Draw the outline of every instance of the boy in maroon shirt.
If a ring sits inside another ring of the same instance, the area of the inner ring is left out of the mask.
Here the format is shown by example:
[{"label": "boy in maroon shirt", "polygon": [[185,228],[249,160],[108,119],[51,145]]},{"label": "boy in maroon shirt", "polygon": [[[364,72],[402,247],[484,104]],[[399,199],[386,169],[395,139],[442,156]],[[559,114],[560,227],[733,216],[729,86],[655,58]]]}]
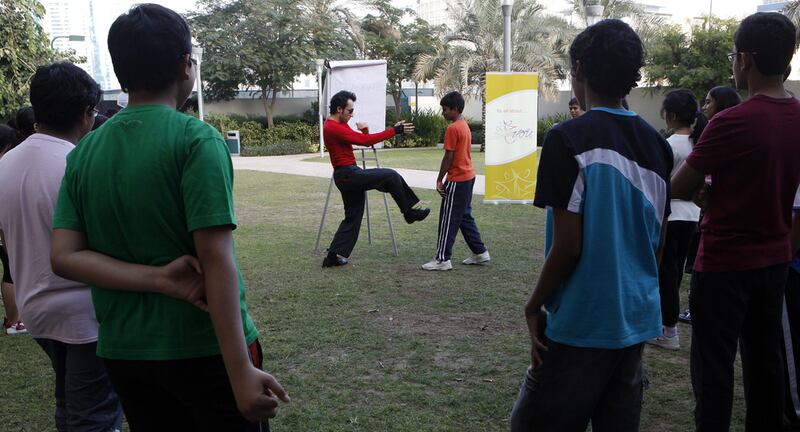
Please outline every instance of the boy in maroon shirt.
[{"label": "boy in maroon shirt", "polygon": [[732,406],[734,366],[737,342],[740,338],[747,410],[746,431],[780,431],[782,426],[783,402],[783,369],[781,357],[781,319],[784,284],[787,276],[787,264],[792,258],[790,243],[793,198],[800,182],[800,103],[783,88],[783,76],[795,50],[795,27],[783,14],[757,13],[745,19],[736,31],[733,52],[729,54],[737,87],[750,92],[750,100],[715,115],[683,166],[672,179],[672,199],[689,199],[704,185],[704,175],[712,175],[713,184],[701,226],[701,238],[690,295],[692,322],[691,374],[696,401],[696,431],[728,431]]},{"label": "boy in maroon shirt", "polygon": [[342,196],[345,209],[345,218],[341,223],[328,249],[328,254],[322,264],[323,268],[345,265],[357,241],[364,212],[366,191],[375,189],[390,193],[402,212],[408,224],[425,219],[431,211],[427,208],[421,209],[413,208],[420,201],[413,191],[396,171],[384,168],[362,169],[357,165],[353,152],[353,145],[370,146],[400,134],[414,131],[413,124],[399,122],[393,127],[380,133],[368,134],[367,124],[357,123],[360,132],[353,130],[347,123],[353,116],[356,95],[347,91],[341,91],[333,96],[330,103],[330,116],[324,124],[323,135],[325,144],[329,151],[332,164],[334,168],[334,181]]}]

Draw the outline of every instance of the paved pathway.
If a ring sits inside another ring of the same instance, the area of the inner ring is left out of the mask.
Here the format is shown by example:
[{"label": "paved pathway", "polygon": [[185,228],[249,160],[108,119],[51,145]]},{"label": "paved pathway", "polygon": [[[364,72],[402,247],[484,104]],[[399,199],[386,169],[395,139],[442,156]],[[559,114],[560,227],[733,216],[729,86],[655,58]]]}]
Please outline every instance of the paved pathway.
[{"label": "paved pathway", "polygon": [[[324,159],[326,163],[306,162],[301,160],[316,156],[313,154],[304,154],[300,155],[258,157],[233,157],[234,170],[249,170],[316,177],[331,178],[332,170],[327,154]],[[394,169],[402,176],[411,187],[427,189],[434,189],[438,172],[431,171],[396,168],[385,166]],[[479,195],[483,195],[485,190],[485,181],[483,175],[477,175],[473,193]]]}]

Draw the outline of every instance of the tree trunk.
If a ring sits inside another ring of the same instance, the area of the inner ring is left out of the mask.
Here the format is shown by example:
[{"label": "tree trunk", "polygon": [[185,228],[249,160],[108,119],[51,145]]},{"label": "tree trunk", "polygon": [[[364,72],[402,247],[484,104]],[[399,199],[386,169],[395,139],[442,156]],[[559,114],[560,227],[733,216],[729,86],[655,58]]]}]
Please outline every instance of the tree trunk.
[{"label": "tree trunk", "polygon": [[[392,95],[395,106],[395,123],[401,121],[401,96],[402,88],[400,87],[398,91],[393,92]],[[404,139],[404,135],[399,135],[395,137],[395,146],[398,148]]]},{"label": "tree trunk", "polygon": [[268,103],[267,99],[268,89],[262,88],[261,94],[261,98],[262,102],[264,108],[267,121],[267,127],[270,128],[274,127],[273,115],[277,92],[275,89],[271,90],[272,94],[269,103]]},{"label": "tree trunk", "polygon": [[418,83],[419,82],[415,81],[415,108],[416,114],[419,114],[419,96]]},{"label": "tree trunk", "polygon": [[394,101],[395,107],[395,122],[399,122],[401,119],[401,109],[402,111],[401,102],[401,91],[397,92],[394,92],[392,95]]}]

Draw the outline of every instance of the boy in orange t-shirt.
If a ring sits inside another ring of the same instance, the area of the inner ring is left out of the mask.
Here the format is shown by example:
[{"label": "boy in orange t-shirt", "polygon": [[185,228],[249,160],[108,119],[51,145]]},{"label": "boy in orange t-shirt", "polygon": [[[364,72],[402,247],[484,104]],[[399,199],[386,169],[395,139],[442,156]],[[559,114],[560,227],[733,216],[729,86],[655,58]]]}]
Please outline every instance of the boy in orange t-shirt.
[{"label": "boy in orange t-shirt", "polygon": [[[468,246],[472,252],[472,256],[461,262],[467,265],[482,264],[490,261],[490,256],[482,240],[475,221],[471,213],[472,193],[476,175],[471,160],[471,134],[468,124],[461,116],[466,102],[459,92],[451,92],[444,96],[440,103],[444,118],[453,123],[446,130],[444,142],[445,153],[437,180],[436,189],[443,198],[441,206],[436,257],[421,267],[425,270],[452,270],[451,259],[452,247],[459,229],[461,231]],[[445,174],[447,178],[444,182]]]}]

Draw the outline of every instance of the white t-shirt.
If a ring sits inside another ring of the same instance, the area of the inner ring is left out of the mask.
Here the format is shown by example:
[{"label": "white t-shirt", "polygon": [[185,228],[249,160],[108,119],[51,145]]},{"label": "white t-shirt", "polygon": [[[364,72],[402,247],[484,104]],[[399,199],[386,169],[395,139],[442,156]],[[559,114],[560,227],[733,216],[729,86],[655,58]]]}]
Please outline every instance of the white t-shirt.
[{"label": "white t-shirt", "polygon": [[0,228],[3,232],[9,256],[11,272],[14,278],[16,299],[22,320],[33,337],[51,339],[71,344],[91,343],[97,340],[98,325],[92,304],[89,286],[61,278],[52,273],[50,258],[53,211],[66,165],[66,155],[75,147],[71,143],[48,135],[36,133],[0,158]]},{"label": "white t-shirt", "polygon": [[[688,135],[673,134],[667,140],[671,147],[673,152],[673,167],[670,177],[674,176],[692,150],[692,144]],[[670,204],[671,208],[671,213],[668,219],[670,221],[690,221],[699,222],[700,208],[690,201],[672,199]]]},{"label": "white t-shirt", "polygon": [[793,206],[793,210],[797,211],[800,210],[800,187],[796,193],[796,194]]}]

